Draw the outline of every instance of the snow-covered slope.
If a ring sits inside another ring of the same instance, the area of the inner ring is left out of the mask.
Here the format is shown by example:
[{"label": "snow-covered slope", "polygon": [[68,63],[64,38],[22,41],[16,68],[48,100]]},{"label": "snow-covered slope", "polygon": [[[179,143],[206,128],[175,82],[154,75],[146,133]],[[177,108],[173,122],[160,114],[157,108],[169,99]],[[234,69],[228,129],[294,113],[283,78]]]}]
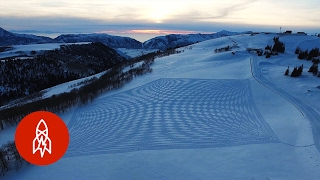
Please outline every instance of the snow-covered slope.
[{"label": "snow-covered slope", "polygon": [[18,34],[9,32],[5,30],[0,27],[0,46],[5,46],[16,45],[21,44],[19,45],[28,44],[46,43],[52,41],[52,39],[48,37],[31,35],[23,34]]},{"label": "snow-covered slope", "polygon": [[[168,48],[172,48],[179,47],[192,44],[197,42],[201,42],[207,40],[221,37],[235,35],[240,34],[244,34],[242,33],[231,32],[227,31],[224,30],[217,33],[209,34],[190,34],[186,35],[176,34],[172,34],[164,36],[159,36],[151,39],[143,43],[143,48],[146,49],[159,49],[164,50]],[[246,33],[250,33],[248,32],[243,32]]]},{"label": "snow-covered slope", "polygon": [[140,56],[153,52],[159,51],[159,49],[139,49],[123,48],[118,48],[117,51],[121,53],[118,54],[121,54],[123,56],[128,58],[128,59]]},{"label": "snow-covered slope", "polygon": [[[53,165],[42,167],[28,166],[18,172],[11,171],[5,175],[3,179],[320,179],[320,154],[315,145],[320,138],[312,118],[320,117],[317,111],[319,99],[320,90],[305,91],[315,86],[319,79],[306,72],[311,62],[298,60],[294,52],[295,46],[306,43],[318,46],[318,37],[289,35],[279,37],[286,45],[286,53],[267,59],[246,51],[246,48],[262,48],[271,43],[276,34],[260,34],[255,36],[241,35],[213,39],[181,48],[182,53],[156,59],[152,73],[137,78],[123,87],[106,93],[87,105],[75,108],[75,110],[61,116],[68,124],[70,139],[69,149],[63,158]],[[302,76],[298,78],[283,76],[287,66],[293,67],[302,63],[306,66]],[[235,42],[239,46],[232,49],[235,54],[228,52],[214,53],[214,49],[233,45]],[[314,117],[310,118],[309,113],[315,109]],[[306,105],[307,109],[301,108],[301,105]]]},{"label": "snow-covered slope", "polygon": [[10,47],[12,47],[10,50],[2,52],[0,52],[0,58],[13,57],[18,57],[20,58],[24,56],[32,56],[31,51],[35,51],[37,53],[47,50],[52,50],[60,48],[61,45],[81,44],[88,44],[88,42],[84,42],[80,43],[47,43],[37,44],[19,45],[14,45]]},{"label": "snow-covered slope", "polygon": [[122,48],[139,49],[142,47],[142,43],[132,38],[126,37],[107,35],[109,34],[69,34],[61,35],[54,39],[47,37],[31,35],[24,34],[12,33],[1,28],[0,29],[0,46],[24,45],[29,44],[55,43],[69,43],[92,42],[101,42],[113,48]]},{"label": "snow-covered slope", "polygon": [[40,44],[38,43],[69,43],[92,42],[99,42],[103,43],[112,48],[141,49],[151,50],[155,49],[160,50],[164,50],[168,48],[184,46],[192,44],[197,42],[201,42],[207,40],[226,36],[230,36],[240,34],[247,34],[252,32],[240,32],[242,33],[225,31],[225,30],[216,33],[210,34],[190,34],[186,35],[178,34],[172,34],[164,36],[159,36],[151,39],[142,43],[132,38],[128,37],[115,36],[107,34],[67,34],[61,35],[54,39],[46,37],[31,35],[12,33],[0,28],[0,46],[10,45]]},{"label": "snow-covered slope", "polygon": [[61,35],[54,39],[55,42],[63,43],[67,43],[86,42],[100,42],[105,44],[110,47],[115,48],[123,48],[140,49],[142,46],[141,42],[138,41],[132,38],[126,37],[107,35],[109,34],[69,34],[65,35]]}]

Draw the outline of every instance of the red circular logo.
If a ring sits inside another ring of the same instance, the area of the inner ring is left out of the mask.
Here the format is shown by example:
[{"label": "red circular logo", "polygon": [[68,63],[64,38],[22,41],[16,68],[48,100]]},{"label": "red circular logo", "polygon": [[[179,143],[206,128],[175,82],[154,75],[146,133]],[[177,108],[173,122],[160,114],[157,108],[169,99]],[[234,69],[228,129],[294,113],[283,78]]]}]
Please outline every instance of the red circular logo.
[{"label": "red circular logo", "polygon": [[69,141],[69,135],[68,130],[66,125],[60,117],[50,112],[42,111],[38,111],[30,114],[23,118],[19,124],[16,130],[15,137],[15,142],[17,149],[19,153],[24,159],[32,164],[42,166],[51,164],[59,160],[63,156],[66,151],[68,147]]}]

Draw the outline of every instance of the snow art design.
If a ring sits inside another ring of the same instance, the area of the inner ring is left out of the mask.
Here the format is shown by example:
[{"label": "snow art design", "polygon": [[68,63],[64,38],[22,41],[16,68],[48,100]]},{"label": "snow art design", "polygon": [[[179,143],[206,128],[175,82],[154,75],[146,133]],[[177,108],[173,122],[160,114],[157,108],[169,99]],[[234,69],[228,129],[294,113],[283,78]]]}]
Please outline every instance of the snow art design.
[{"label": "snow art design", "polygon": [[262,116],[255,104],[251,91],[250,80],[235,80],[183,79],[169,78],[167,79],[160,79],[132,89],[96,100],[91,104],[83,108],[81,107],[75,112],[68,125],[71,139],[69,147],[65,157],[92,155],[107,153],[120,153],[133,151],[171,149],[189,149],[202,148],[225,147],[253,144],[280,143],[279,139]]}]

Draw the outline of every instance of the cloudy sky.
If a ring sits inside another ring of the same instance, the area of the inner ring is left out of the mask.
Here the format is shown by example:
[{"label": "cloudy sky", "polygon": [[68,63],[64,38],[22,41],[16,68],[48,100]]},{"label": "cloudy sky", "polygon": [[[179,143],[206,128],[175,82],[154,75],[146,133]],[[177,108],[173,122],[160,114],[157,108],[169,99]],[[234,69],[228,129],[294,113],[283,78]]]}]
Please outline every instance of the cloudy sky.
[{"label": "cloudy sky", "polygon": [[206,32],[215,32],[223,29],[233,31],[255,30],[260,31],[279,31],[280,26],[285,30],[287,29],[299,31],[304,31],[312,33],[320,32],[320,0],[129,0],[24,0],[0,0],[0,27],[10,30],[34,30],[66,33],[67,32],[73,33],[77,32],[82,33],[103,32],[117,34],[138,34],[145,33],[156,34],[179,33]]}]

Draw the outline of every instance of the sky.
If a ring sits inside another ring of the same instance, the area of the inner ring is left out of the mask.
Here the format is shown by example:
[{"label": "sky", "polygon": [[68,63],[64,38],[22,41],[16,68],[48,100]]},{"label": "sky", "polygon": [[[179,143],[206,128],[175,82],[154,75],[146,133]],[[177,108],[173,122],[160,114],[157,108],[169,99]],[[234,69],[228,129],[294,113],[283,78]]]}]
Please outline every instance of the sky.
[{"label": "sky", "polygon": [[283,30],[304,31],[310,33],[320,33],[320,0],[314,0],[220,0],[114,0],[17,0],[0,0],[0,27],[9,30],[15,30],[19,32],[25,31],[51,34],[72,33],[102,33],[132,35],[161,34],[182,33],[180,34],[193,33],[210,33],[222,30],[237,31],[264,31],[279,32],[281,26]]}]

